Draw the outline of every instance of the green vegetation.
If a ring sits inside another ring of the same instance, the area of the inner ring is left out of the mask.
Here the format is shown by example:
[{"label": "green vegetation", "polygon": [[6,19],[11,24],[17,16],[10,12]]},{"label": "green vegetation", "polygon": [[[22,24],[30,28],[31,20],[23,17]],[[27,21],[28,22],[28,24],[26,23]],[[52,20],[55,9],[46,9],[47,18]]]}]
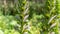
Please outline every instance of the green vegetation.
[{"label": "green vegetation", "polygon": [[60,34],[60,0],[2,0],[4,1],[0,0],[0,34]]}]

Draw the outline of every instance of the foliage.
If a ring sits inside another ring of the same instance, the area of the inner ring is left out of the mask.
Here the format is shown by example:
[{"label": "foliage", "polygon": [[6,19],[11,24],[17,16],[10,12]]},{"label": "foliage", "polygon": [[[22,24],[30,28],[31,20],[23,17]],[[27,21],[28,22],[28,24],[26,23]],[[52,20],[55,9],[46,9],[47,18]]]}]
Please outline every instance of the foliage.
[{"label": "foliage", "polygon": [[[59,0],[33,0],[35,1],[31,0],[16,0],[12,1],[12,0],[11,1],[9,0],[10,2],[9,4],[7,0],[3,0],[6,2],[4,4],[0,4],[0,34],[60,34],[59,32],[60,32],[59,28],[60,30],[60,24],[59,26],[60,22],[60,4]],[[38,1],[43,1],[43,3],[41,2]]]}]

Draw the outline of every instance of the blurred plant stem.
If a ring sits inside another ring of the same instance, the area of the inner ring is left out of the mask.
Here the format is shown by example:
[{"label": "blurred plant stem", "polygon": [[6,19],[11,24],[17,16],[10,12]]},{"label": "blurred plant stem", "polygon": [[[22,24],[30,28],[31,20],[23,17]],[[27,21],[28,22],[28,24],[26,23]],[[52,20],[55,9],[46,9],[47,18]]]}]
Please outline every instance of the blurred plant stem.
[{"label": "blurred plant stem", "polygon": [[7,5],[6,1],[8,0],[4,0],[4,15],[6,15],[7,9]]},{"label": "blurred plant stem", "polygon": [[28,5],[26,0],[18,0],[19,4],[18,3],[20,14],[19,12],[20,16],[21,22],[20,20],[21,24],[21,29],[20,33],[23,34],[24,34],[24,28],[23,28],[26,23],[26,18],[28,18],[27,14],[28,15],[27,11],[28,12],[27,8],[28,10]]}]

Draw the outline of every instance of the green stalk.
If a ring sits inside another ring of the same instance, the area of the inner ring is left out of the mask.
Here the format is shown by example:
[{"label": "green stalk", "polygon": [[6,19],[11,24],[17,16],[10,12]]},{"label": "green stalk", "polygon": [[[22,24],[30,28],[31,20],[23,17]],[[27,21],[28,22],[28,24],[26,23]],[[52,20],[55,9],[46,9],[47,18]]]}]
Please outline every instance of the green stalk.
[{"label": "green stalk", "polygon": [[[48,22],[51,17],[52,16],[56,15],[54,14],[55,12],[55,7],[54,9],[55,5],[54,1],[56,0],[46,0],[45,7],[44,12],[45,10],[44,14],[45,18],[45,29],[43,30],[46,30],[42,32],[44,32],[44,34],[49,34],[50,30],[49,29],[51,25],[49,24],[48,23]],[[45,32],[46,32],[47,33],[45,33]]]},{"label": "green stalk", "polygon": [[18,0],[19,4],[18,3],[20,14],[19,12],[20,16],[21,22],[20,20],[21,24],[21,26],[20,30],[21,28],[20,33],[23,34],[24,34],[24,28],[23,28],[25,24],[26,24],[24,20],[26,15],[26,14],[23,13],[25,12],[27,7],[26,8],[27,1],[25,0]]}]

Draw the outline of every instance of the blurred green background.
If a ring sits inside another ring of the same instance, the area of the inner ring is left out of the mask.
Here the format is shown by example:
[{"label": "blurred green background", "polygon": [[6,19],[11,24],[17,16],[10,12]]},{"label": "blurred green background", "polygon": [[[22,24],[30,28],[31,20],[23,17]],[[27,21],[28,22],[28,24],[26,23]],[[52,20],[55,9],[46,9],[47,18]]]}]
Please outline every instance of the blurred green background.
[{"label": "blurred green background", "polygon": [[60,34],[60,0],[0,0],[0,34]]}]

